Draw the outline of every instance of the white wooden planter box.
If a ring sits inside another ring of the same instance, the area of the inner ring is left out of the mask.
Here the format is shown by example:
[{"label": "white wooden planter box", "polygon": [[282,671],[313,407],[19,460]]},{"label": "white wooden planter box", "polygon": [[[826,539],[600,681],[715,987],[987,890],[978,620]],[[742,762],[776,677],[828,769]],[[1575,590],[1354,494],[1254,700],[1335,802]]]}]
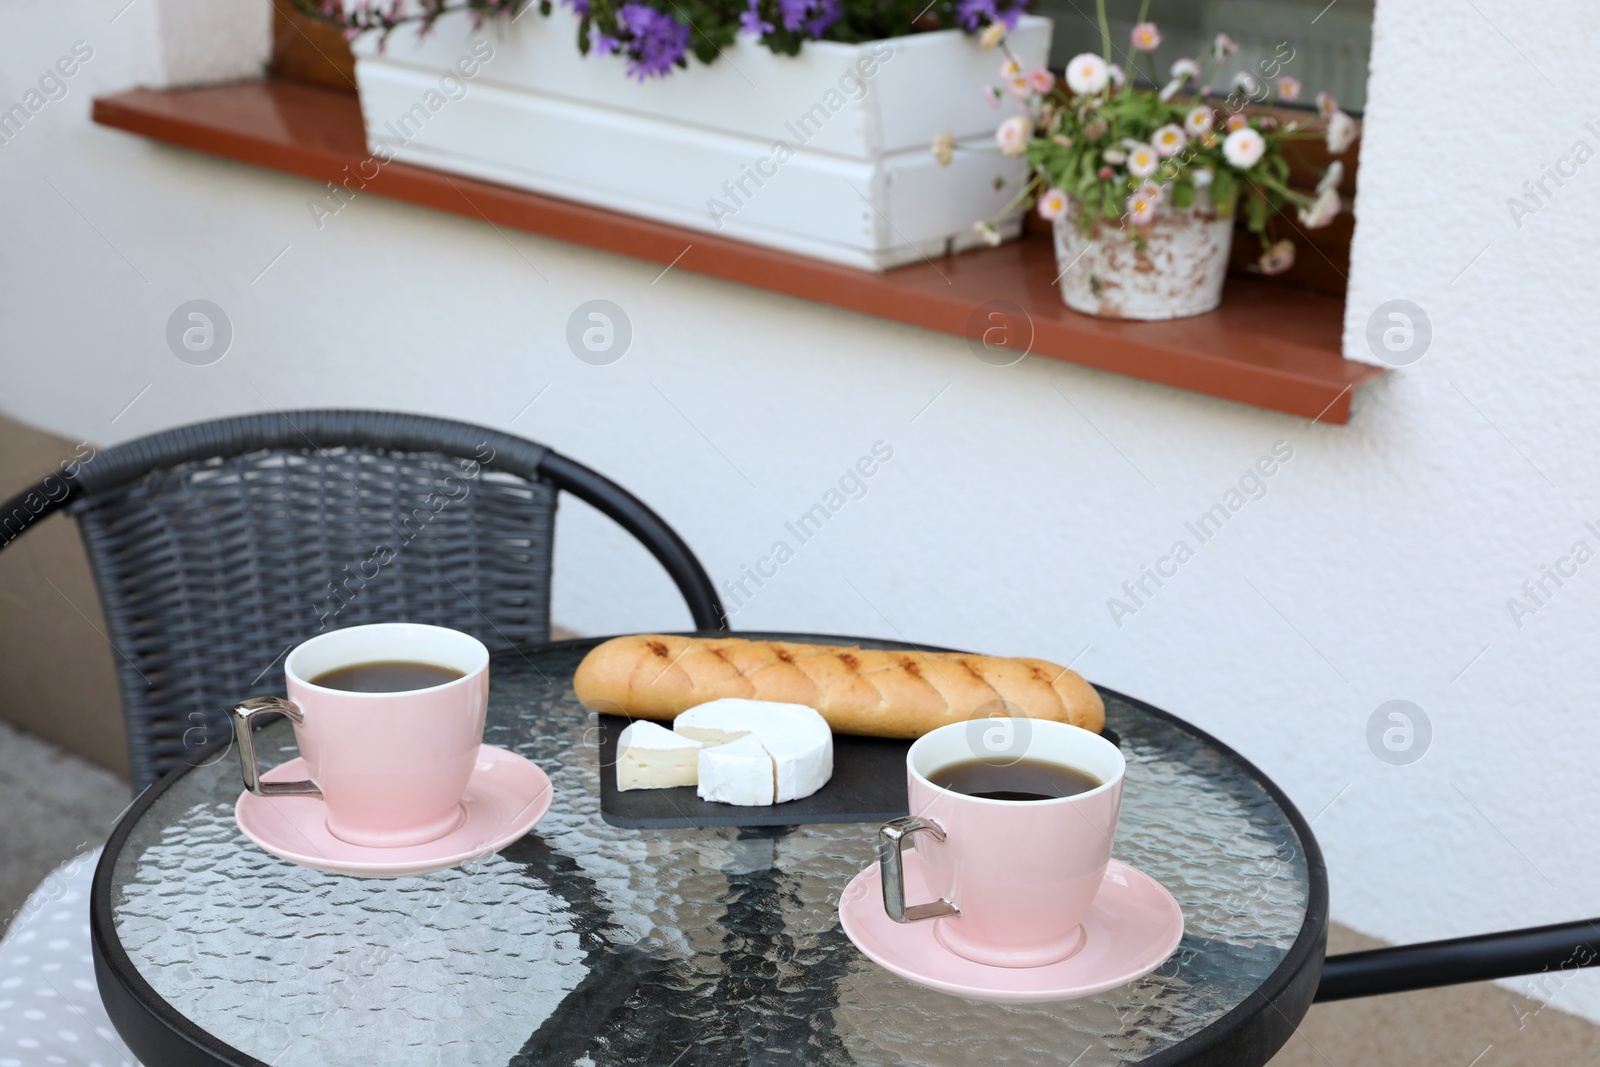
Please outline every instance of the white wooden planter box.
[{"label": "white wooden planter box", "polygon": [[[627,77],[625,59],[577,52],[577,18],[560,5],[548,19],[531,9],[513,25],[491,24],[476,32],[462,15],[447,16],[422,40],[410,29],[395,32],[381,52],[374,35],[356,42],[357,76],[369,145],[373,153],[860,268],[882,270],[975,244],[974,221],[993,217],[1017,190],[1023,163],[992,152],[957,154],[952,166],[939,167],[928,148],[935,133],[951,129],[961,143],[992,150],[994,128],[1004,115],[982,99],[982,86],[996,83],[1002,55],[958,31],[940,31],[863,44],[809,42],[798,57],[778,56],[743,36],[711,66],[698,63],[642,84]],[[1044,64],[1052,31],[1049,19],[1026,15],[1010,37],[1011,50],[1029,67]],[[446,74],[460,60],[485,56],[470,79]],[[1015,216],[1001,230],[1013,236],[1020,226]]]}]

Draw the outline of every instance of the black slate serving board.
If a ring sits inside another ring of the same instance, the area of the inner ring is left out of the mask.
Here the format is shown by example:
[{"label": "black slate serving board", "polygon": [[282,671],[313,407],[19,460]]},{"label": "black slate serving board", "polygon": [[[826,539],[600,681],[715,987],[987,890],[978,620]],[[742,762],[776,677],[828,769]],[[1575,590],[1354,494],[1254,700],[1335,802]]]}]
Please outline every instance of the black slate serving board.
[{"label": "black slate serving board", "polygon": [[[746,807],[700,800],[693,786],[665,789],[617,790],[615,770],[617,739],[630,720],[620,716],[600,715],[598,721],[602,820],[611,825],[628,828],[692,828],[796,825],[818,823],[881,823],[907,814],[905,755],[912,742],[834,734],[834,770],[829,782],[811,796],[770,806]],[[1116,745],[1117,737],[1108,729],[1102,734]]]},{"label": "black slate serving board", "polygon": [[911,741],[834,735],[834,772],[826,785],[808,797],[764,807],[746,807],[700,800],[694,787],[618,791],[615,770],[617,739],[630,720],[619,716],[600,715],[600,751],[601,817],[609,825],[632,828],[687,828],[795,825],[813,823],[880,823],[907,814],[905,757]]}]

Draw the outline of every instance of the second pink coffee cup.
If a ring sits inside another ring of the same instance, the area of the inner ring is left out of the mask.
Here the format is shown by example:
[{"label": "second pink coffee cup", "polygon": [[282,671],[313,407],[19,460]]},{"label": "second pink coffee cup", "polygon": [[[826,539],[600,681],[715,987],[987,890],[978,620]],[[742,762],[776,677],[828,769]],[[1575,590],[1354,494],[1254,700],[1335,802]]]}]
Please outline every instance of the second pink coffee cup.
[{"label": "second pink coffee cup", "polygon": [[[916,740],[907,755],[909,817],[886,824],[880,844],[886,911],[898,921],[933,921],[937,940],[947,949],[974,962],[1001,967],[1045,966],[1070,956],[1084,944],[1081,923],[1104,881],[1119,816],[1126,762],[1117,747],[1098,735],[1060,722],[1024,718],[997,718],[945,725]],[[1083,793],[1046,800],[1004,800],[969,795],[941,787],[929,779],[941,769],[972,760],[1044,760],[1088,773],[1102,784]],[[914,840],[934,901],[905,902],[899,857],[900,849]]]}]

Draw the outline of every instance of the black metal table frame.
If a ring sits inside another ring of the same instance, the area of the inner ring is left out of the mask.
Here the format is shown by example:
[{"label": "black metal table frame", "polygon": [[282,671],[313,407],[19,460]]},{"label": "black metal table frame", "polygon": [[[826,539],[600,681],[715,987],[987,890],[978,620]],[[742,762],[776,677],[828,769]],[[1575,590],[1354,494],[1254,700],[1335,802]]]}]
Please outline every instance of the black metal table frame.
[{"label": "black metal table frame", "polygon": [[[1134,698],[1105,689],[1101,690],[1194,734],[1245,769],[1282,811],[1300,841],[1310,882],[1305,917],[1300,933],[1272,974],[1238,1005],[1203,1030],[1141,1062],[1141,1067],[1230,1067],[1242,1061],[1263,1063],[1285,1044],[1311,1006],[1322,976],[1328,924],[1328,888],[1325,862],[1308,823],[1276,783],[1230,747],[1178,717]],[[146,789],[118,822],[105,847],[93,880],[90,911],[92,952],[97,982],[108,1016],[127,1045],[144,1063],[164,1067],[269,1067],[263,1062],[226,1044],[178,1012],[146,982],[124,950],[117,935],[111,905],[111,881],[116,862],[135,824],[163,793],[191,769],[226,751],[232,739],[223,737],[197,754],[195,763],[176,769]],[[538,646],[548,648],[592,643],[593,637]],[[924,651],[949,651],[919,644]]]}]

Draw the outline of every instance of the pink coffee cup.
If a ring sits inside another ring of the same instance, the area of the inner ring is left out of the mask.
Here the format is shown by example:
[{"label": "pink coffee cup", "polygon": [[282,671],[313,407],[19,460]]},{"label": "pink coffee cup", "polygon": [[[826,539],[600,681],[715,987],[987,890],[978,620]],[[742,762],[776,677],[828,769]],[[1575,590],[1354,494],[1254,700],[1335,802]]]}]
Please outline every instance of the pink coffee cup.
[{"label": "pink coffee cup", "polygon": [[[907,758],[909,816],[886,823],[881,832],[880,851],[885,908],[895,922],[934,920],[936,937],[946,949],[977,963],[1007,967],[1041,966],[1065,959],[1083,946],[1081,922],[1097,895],[1107,869],[1119,815],[1126,763],[1118,748],[1097,734],[1063,723],[1036,719],[996,717],[946,725],[924,735],[911,746]],[[929,779],[941,769],[976,758],[1002,765],[1024,759],[1051,761],[1090,774],[1103,784],[1083,793],[1050,800],[1016,801],[977,797],[942,788]],[[934,901],[912,905],[905,903],[900,853],[914,839]]]},{"label": "pink coffee cup", "polygon": [[[336,837],[359,846],[390,847],[420,844],[451,833],[465,817],[461,802],[476,762],[486,719],[489,651],[472,636],[442,627],[405,623],[361,625],[322,634],[295,647],[284,660],[288,698],[265,697],[244,701],[233,712],[245,785],[260,796],[321,796],[327,808],[327,827]],[[310,680],[338,668],[385,661],[414,661],[454,669],[463,676],[426,689],[380,693],[351,692],[318,686]],[[297,744],[311,778],[306,782],[260,782],[250,725],[254,716],[272,712],[286,714],[293,722]]]}]

